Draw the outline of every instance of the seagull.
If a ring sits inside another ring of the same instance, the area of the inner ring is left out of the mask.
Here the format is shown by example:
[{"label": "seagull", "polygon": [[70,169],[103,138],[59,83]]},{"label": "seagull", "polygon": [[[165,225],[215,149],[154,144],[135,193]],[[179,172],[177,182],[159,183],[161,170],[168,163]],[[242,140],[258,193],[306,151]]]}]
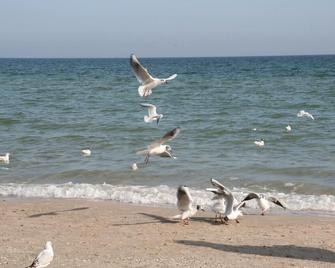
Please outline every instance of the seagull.
[{"label": "seagull", "polygon": [[[211,179],[210,181],[215,188],[207,188],[206,190],[212,192],[217,195],[213,198],[213,200],[217,200],[213,207],[214,212],[216,213],[215,217],[215,221],[217,221],[219,215],[221,222],[224,223],[223,219],[224,219],[226,224],[228,220],[235,220],[238,224],[239,222],[237,218],[240,216],[243,216],[242,211],[240,210],[245,204],[245,202],[241,202],[236,205],[233,204],[237,201],[234,200],[236,200],[231,192],[226,187],[216,180],[215,179]],[[224,203],[226,203],[225,207]]]},{"label": "seagull", "polygon": [[254,141],[254,144],[259,147],[263,147],[265,144],[263,139],[259,140]]},{"label": "seagull", "polygon": [[130,59],[130,63],[132,67],[134,73],[137,79],[141,85],[139,86],[138,91],[138,92],[141,97],[145,97],[149,96],[152,92],[152,89],[163,84],[165,84],[169,81],[175,79],[177,76],[177,74],[174,74],[168,78],[162,79],[152,77],[147,70],[142,66],[137,58],[134,54],[131,54]]},{"label": "seagull", "polygon": [[261,209],[262,211],[261,215],[265,216],[264,215],[265,211],[267,211],[270,207],[270,202],[271,202],[283,208],[284,209],[286,209],[286,207],[277,199],[273,197],[271,197],[265,198],[265,196],[261,194],[254,193],[250,193],[241,201],[247,201],[256,198],[258,205]]},{"label": "seagull", "polygon": [[305,110],[302,110],[297,113],[297,117],[307,117],[313,119],[311,120],[315,120],[312,114],[309,113],[304,111]]},{"label": "seagull", "polygon": [[9,164],[9,159],[10,153],[6,153],[5,155],[1,156],[0,157],[0,162],[4,162],[5,164]]},{"label": "seagull", "polygon": [[162,117],[163,119],[163,114],[157,114],[156,110],[156,106],[152,104],[146,103],[141,103],[140,105],[143,107],[147,107],[148,109],[148,117],[146,114],[144,117],[144,121],[147,123],[151,123],[151,122],[156,120],[157,122],[157,126],[159,123],[159,121]]},{"label": "seagull", "polygon": [[181,219],[182,224],[184,225],[188,225],[189,223],[190,217],[194,216],[198,211],[199,210],[203,210],[199,204],[195,207],[193,207],[193,200],[190,194],[189,189],[187,186],[179,186],[177,190],[177,206],[180,211],[181,211],[181,214],[173,216],[172,218],[175,219]]},{"label": "seagull", "polygon": [[289,132],[292,130],[291,126],[289,125],[286,126],[286,131]]},{"label": "seagull", "polygon": [[133,163],[131,167],[133,171],[134,170],[138,170],[138,168],[137,163]]},{"label": "seagull", "polygon": [[41,251],[37,257],[36,257],[31,265],[25,268],[43,268],[48,266],[51,262],[53,260],[54,254],[52,246],[52,243],[49,241],[47,241],[44,250]]},{"label": "seagull", "polygon": [[179,127],[176,128],[166,133],[162,138],[155,141],[148,146],[146,150],[138,151],[137,154],[143,154],[145,155],[145,159],[144,164],[148,164],[150,156],[157,155],[161,157],[169,157],[175,159],[176,159],[172,154],[172,150],[171,146],[163,144],[166,142],[172,140],[178,135],[180,131]]},{"label": "seagull", "polygon": [[91,155],[91,151],[88,147],[87,149],[83,149],[81,150],[81,154],[84,156],[90,156]]}]

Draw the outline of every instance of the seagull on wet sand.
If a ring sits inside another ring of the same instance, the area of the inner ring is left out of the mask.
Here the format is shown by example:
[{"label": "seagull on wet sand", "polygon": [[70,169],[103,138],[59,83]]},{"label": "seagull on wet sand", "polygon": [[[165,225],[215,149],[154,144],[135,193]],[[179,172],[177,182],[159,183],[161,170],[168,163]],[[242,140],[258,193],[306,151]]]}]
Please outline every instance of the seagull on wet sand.
[{"label": "seagull on wet sand", "polygon": [[264,140],[262,139],[260,140],[258,140],[254,141],[254,144],[259,147],[263,147],[265,144]]},{"label": "seagull on wet sand", "polygon": [[297,113],[297,117],[307,117],[313,119],[311,120],[315,120],[313,116],[313,115],[308,112],[306,112],[303,110],[302,110]]},{"label": "seagull on wet sand", "polygon": [[138,166],[137,163],[133,163],[131,167],[133,171],[134,169],[134,171],[137,170],[138,170]]},{"label": "seagull on wet sand", "polygon": [[149,96],[152,92],[152,89],[163,84],[165,84],[169,81],[175,79],[177,76],[177,74],[174,74],[168,78],[162,79],[152,77],[147,70],[141,64],[137,58],[134,54],[131,54],[130,59],[130,63],[132,67],[134,73],[137,79],[141,85],[139,86],[138,91],[138,92],[141,97],[145,97]]},{"label": "seagull on wet sand", "polygon": [[150,144],[146,150],[138,151],[137,154],[143,154],[145,155],[145,159],[144,163],[147,164],[149,161],[149,157],[155,155],[157,155],[161,157],[169,157],[175,159],[175,158],[172,154],[172,150],[171,146],[163,144],[169,141],[174,139],[179,133],[180,132],[180,128],[178,127],[166,133],[162,138],[157,140]]},{"label": "seagull on wet sand", "polygon": [[193,207],[193,200],[189,191],[189,188],[186,186],[179,186],[177,190],[177,206],[181,213],[172,217],[174,219],[181,219],[182,224],[184,225],[188,225],[189,223],[190,217],[194,216],[199,210],[203,210],[199,204],[195,207]]},{"label": "seagull on wet sand", "polygon": [[52,243],[49,241],[47,241],[45,247],[34,260],[32,264],[25,268],[43,268],[48,266],[51,262],[53,260],[54,254],[52,246]]},{"label": "seagull on wet sand", "polygon": [[243,216],[242,212],[240,209],[246,204],[243,201],[235,205],[236,200],[230,190],[229,190],[222,184],[216,180],[215,179],[211,179],[211,183],[216,188],[208,188],[205,190],[213,192],[216,196],[212,199],[217,200],[218,200],[218,202],[214,204],[213,209],[216,214],[215,217],[215,223],[218,219],[218,214],[222,223],[227,223],[228,220],[234,220],[238,223],[239,223],[238,218],[239,216]]},{"label": "seagull on wet sand", "polygon": [[5,164],[9,164],[10,161],[9,160],[10,153],[6,153],[5,155],[1,156],[0,157],[0,162],[4,162]]},{"label": "seagull on wet sand", "polygon": [[146,103],[142,103],[140,104],[143,108],[144,107],[148,108],[148,116],[146,115],[144,116],[144,120],[146,123],[150,123],[156,120],[158,126],[160,118],[163,118],[163,114],[157,114],[156,110],[156,106],[152,104]]},{"label": "seagull on wet sand", "polygon": [[270,207],[270,202],[271,202],[283,208],[284,209],[286,209],[286,207],[277,199],[273,197],[267,197],[267,199],[264,195],[255,193],[249,193],[241,202],[246,201],[254,199],[256,199],[259,207],[262,211],[261,215],[265,216],[265,211],[267,211]]}]

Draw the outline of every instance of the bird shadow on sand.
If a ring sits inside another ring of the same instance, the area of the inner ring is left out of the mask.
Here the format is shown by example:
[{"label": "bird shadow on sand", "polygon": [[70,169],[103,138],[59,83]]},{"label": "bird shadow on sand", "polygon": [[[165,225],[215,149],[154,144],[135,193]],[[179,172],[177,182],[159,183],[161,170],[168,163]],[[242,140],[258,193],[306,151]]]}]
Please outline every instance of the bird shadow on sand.
[{"label": "bird shadow on sand", "polygon": [[304,247],[292,245],[284,245],[264,246],[242,245],[233,245],[213,243],[204,241],[180,240],[174,241],[179,244],[190,246],[201,247],[205,247],[223,251],[228,252],[240,253],[245,254],[252,254],[256,255],[277,257],[286,258],[306,260],[326,262],[335,263],[335,252],[325,249],[310,247]]},{"label": "bird shadow on sand", "polygon": [[35,214],[27,216],[30,218],[36,218],[44,216],[55,216],[59,214],[60,213],[76,211],[79,211],[89,209],[89,207],[81,207],[77,208],[64,210],[54,211],[43,213]]},{"label": "bird shadow on sand", "polygon": [[[178,219],[172,219],[168,217],[165,217],[153,214],[145,213],[137,213],[138,215],[142,215],[150,218],[154,220],[152,221],[140,222],[134,223],[114,224],[112,225],[115,226],[134,225],[152,224],[156,223],[169,224],[176,224],[180,223],[180,220]],[[200,222],[215,223],[212,221],[214,220],[210,218],[198,217],[192,217],[190,221],[191,222],[193,221]]]}]

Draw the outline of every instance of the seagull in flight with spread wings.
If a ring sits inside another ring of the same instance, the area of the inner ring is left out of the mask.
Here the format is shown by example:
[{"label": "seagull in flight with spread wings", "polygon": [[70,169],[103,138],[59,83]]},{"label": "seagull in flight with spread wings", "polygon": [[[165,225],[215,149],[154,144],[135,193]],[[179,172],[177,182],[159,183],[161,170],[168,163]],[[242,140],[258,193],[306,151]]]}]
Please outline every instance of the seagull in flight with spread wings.
[{"label": "seagull in flight with spread wings", "polygon": [[163,118],[163,114],[158,114],[156,110],[156,106],[152,104],[146,103],[142,103],[140,104],[143,108],[144,107],[148,108],[148,116],[146,115],[144,116],[144,120],[146,123],[150,123],[156,120],[157,124],[158,125],[161,118]]},{"label": "seagull in flight with spread wings", "polygon": [[152,89],[163,84],[165,84],[169,81],[175,79],[177,76],[177,74],[174,74],[169,77],[164,79],[156,78],[152,77],[146,68],[143,67],[137,58],[134,54],[131,54],[130,61],[133,71],[137,79],[141,85],[139,86],[138,91],[138,92],[141,97],[145,97],[149,96],[152,92]]},{"label": "seagull in flight with spread wings", "polygon": [[262,210],[261,215],[264,216],[266,211],[270,208],[270,202],[271,202],[283,208],[283,209],[287,209],[286,208],[279,200],[274,197],[267,197],[267,198],[262,194],[253,193],[249,193],[243,200],[242,202],[244,201],[248,201],[252,199],[256,199],[258,205],[261,210]]},{"label": "seagull in flight with spread wings", "polygon": [[145,156],[145,163],[146,165],[149,161],[149,157],[155,155],[157,155],[161,157],[169,157],[175,159],[177,159],[176,158],[172,156],[172,149],[170,145],[166,145],[163,143],[165,143],[172,140],[178,135],[180,131],[179,127],[176,128],[166,133],[162,138],[155,141],[148,146],[146,150],[143,150],[136,153],[139,154],[144,154]]}]

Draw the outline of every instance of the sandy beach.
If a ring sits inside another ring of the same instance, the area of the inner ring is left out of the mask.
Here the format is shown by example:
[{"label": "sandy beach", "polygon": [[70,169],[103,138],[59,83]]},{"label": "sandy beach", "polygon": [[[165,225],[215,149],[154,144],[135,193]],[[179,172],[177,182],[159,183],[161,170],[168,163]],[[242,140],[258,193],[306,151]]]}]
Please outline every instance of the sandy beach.
[{"label": "sandy beach", "polygon": [[213,223],[211,212],[199,213],[188,226],[182,226],[179,222],[170,220],[169,217],[177,213],[176,209],[138,206],[108,201],[101,201],[70,199],[1,199],[0,222],[1,243],[0,250],[0,267],[24,267],[29,265],[48,239],[52,241],[56,257],[49,267],[187,267],[335,267],[335,234],[334,230],[335,218],[329,217],[318,217],[278,215],[268,215],[263,217],[258,215],[244,215],[239,224],[233,221],[228,225],[218,225]]}]

